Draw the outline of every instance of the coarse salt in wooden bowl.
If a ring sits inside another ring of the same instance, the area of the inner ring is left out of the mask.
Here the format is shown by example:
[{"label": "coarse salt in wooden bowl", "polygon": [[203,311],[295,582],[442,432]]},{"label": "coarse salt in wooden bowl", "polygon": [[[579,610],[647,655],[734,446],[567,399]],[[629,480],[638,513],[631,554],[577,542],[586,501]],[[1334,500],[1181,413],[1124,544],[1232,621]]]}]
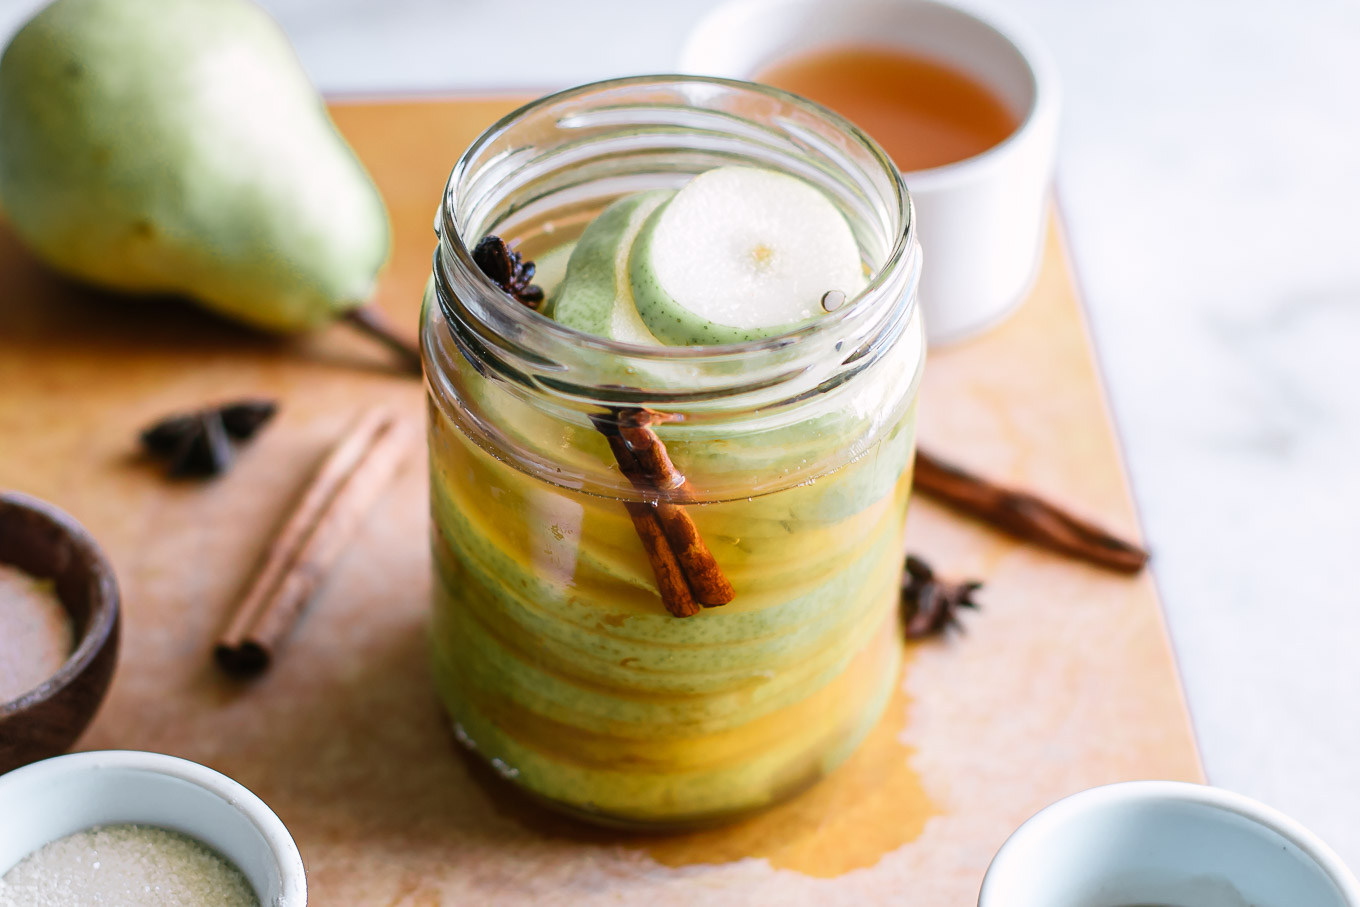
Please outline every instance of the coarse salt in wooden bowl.
[{"label": "coarse salt in wooden bowl", "polygon": [[119,592],[111,565],[91,535],[69,515],[36,498],[13,492],[0,493],[0,564],[10,565],[38,579],[51,581],[58,599],[71,618],[73,629],[73,649],[59,670],[17,698],[0,704],[0,773],[66,752],[87,728],[108,690],[117,658],[120,621]]}]

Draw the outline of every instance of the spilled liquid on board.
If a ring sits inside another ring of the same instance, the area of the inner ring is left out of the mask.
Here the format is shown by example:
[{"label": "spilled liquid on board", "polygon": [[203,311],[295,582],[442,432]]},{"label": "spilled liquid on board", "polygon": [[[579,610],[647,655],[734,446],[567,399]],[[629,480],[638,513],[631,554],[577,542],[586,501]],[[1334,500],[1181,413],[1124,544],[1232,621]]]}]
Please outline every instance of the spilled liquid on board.
[{"label": "spilled liquid on board", "polygon": [[[900,741],[910,704],[899,677],[882,718],[846,762],[808,790],[754,817],[732,824],[693,832],[655,835],[614,831],[576,821],[549,810],[494,774],[484,761],[459,747],[471,774],[499,811],[539,836],[575,847],[593,845],[613,850],[620,848],[644,853],[665,867],[731,863],[752,858],[767,860],[771,866],[821,878],[832,878],[876,864],[886,855],[916,840],[930,817],[941,813],[925,793],[920,777],[910,764],[915,751]],[[910,662],[912,648],[904,652],[904,662]]]},{"label": "spilled liquid on board", "polygon": [[816,877],[831,878],[878,863],[882,857],[919,837],[928,818],[937,813],[910,763],[914,750],[900,742],[910,702],[899,679],[883,717],[847,761],[813,787],[789,801],[738,824],[709,830],[641,840],[639,847],[662,864],[673,867],[732,862],[748,858],[764,858],[773,866]]}]

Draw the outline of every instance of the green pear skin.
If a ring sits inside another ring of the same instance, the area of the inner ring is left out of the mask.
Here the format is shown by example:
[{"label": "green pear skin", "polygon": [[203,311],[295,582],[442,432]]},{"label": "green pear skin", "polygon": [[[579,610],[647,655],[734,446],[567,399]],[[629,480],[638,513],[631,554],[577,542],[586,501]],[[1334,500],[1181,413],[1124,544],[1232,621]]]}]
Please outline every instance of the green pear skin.
[{"label": "green pear skin", "polygon": [[629,252],[638,233],[651,214],[675,195],[671,190],[657,189],[628,195],[613,202],[588,225],[572,252],[565,278],[552,309],[552,316],[560,323],[592,335],[642,345],[659,345],[638,314],[632,295],[628,270]]},{"label": "green pear skin", "polygon": [[335,127],[282,31],[268,15],[248,0],[57,0],[24,25],[0,59],[0,205],[19,238],[52,267],[90,283],[132,293],[167,293],[187,296],[223,314],[265,329],[288,333],[313,328],[365,301],[389,252],[389,227],[383,199]]}]

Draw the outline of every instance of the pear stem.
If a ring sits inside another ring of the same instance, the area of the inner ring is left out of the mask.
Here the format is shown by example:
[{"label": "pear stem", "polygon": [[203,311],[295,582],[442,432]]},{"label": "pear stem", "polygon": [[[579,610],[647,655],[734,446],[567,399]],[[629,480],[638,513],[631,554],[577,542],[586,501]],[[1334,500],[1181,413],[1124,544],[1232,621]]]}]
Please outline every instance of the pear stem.
[{"label": "pear stem", "polygon": [[362,333],[379,342],[399,355],[407,368],[416,375],[422,375],[421,355],[417,341],[395,328],[382,311],[371,305],[364,305],[350,310],[344,317],[347,322]]}]

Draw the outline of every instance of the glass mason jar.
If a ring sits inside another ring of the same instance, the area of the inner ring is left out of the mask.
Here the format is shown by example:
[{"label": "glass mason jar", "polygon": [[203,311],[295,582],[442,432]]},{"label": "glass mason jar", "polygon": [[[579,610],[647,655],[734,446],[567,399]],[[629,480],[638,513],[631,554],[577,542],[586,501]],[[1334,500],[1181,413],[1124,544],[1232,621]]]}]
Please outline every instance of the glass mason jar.
[{"label": "glass mason jar", "polygon": [[[899,672],[898,595],[923,340],[915,299],[921,260],[908,196],[889,158],[846,120],[796,96],[747,83],[669,76],[634,78],[579,87],[532,103],[495,124],[466,151],[453,170],[435,223],[439,239],[423,314],[422,343],[427,377],[435,582],[432,631],[436,681],[459,738],[508,780],[550,804],[596,821],[632,827],[679,828],[735,817],[771,804],[813,783],[846,757],[880,716]],[[637,190],[680,186],[698,172],[735,162],[793,173],[823,190],[849,221],[871,278],[863,293],[807,325],[772,339],[707,347],[642,347],[582,334],[512,300],[481,273],[469,252],[484,235],[496,233],[531,260],[572,241],[610,201]],[[644,547],[639,523],[658,507],[682,507],[735,593],[730,603],[678,618],[663,606],[654,550]],[[639,407],[656,414],[652,430],[689,486],[640,492],[621,471],[606,427]]]}]

